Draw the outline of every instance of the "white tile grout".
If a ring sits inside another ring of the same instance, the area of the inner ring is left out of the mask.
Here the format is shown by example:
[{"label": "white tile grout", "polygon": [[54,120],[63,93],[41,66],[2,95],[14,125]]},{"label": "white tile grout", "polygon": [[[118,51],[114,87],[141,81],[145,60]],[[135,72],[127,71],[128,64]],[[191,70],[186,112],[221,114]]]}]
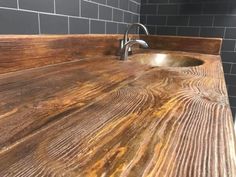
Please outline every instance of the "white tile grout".
[{"label": "white tile grout", "polygon": [[41,27],[40,18],[40,14],[38,12],[38,29],[39,27],[38,31],[39,29],[39,34],[41,34]]},{"label": "white tile grout", "polygon": [[114,14],[114,8],[112,8],[112,17],[111,18],[113,22]]},{"label": "white tile grout", "polygon": [[234,51],[235,53],[236,50],[236,44],[235,42]]},{"label": "white tile grout", "polygon": [[232,71],[233,67],[233,63],[232,65],[231,63],[230,68],[229,74],[233,74]]},{"label": "white tile grout", "polygon": [[128,11],[130,8],[130,1],[126,1],[128,2],[128,6],[127,4],[128,8],[127,6]]},{"label": "white tile grout", "polygon": [[68,15],[68,34],[70,34],[70,17]]},{"label": "white tile grout", "polygon": [[81,15],[82,13],[81,10],[82,12],[81,4],[81,0],[79,0],[79,16],[83,16]]},{"label": "white tile grout", "polygon": [[[122,10],[120,11],[131,13],[135,15],[139,15],[139,13],[135,13],[128,10],[123,9],[111,6],[108,5],[95,2],[93,1],[85,0],[83,1],[87,2],[99,5],[105,6],[111,8],[117,9],[118,10]],[[120,8],[120,3],[119,6]]]},{"label": "white tile grout", "polygon": [[54,2],[54,14],[56,14],[56,4],[55,0],[54,0],[53,4]]},{"label": "white tile grout", "polygon": [[107,22],[105,22],[105,34],[107,34]]},{"label": "white tile grout", "polygon": [[117,25],[117,29],[115,30],[117,30],[117,34],[119,32],[118,23]]},{"label": "white tile grout", "polygon": [[98,14],[97,15],[99,20],[100,16],[100,11],[99,13],[100,9],[100,5],[98,5]]},{"label": "white tile grout", "polygon": [[138,5],[139,5],[141,4],[133,0],[128,0]]},{"label": "white tile grout", "polygon": [[223,38],[225,38],[226,32],[226,28],[225,26],[224,31]]},{"label": "white tile grout", "polygon": [[[57,14],[57,7],[56,0],[53,0],[53,11],[51,12],[43,12],[35,10],[31,10],[20,8],[19,4],[19,0],[17,0],[17,8],[5,7],[0,7],[0,9],[4,9],[9,10],[23,12],[28,12],[37,14],[38,26],[38,33],[40,34],[42,33],[41,29],[41,25],[40,16],[42,14],[46,15],[50,15],[62,17],[66,17],[68,20],[68,34],[70,34],[70,18],[81,19],[85,19],[89,21],[89,33],[91,34],[92,29],[91,28],[91,20],[97,20],[103,22],[105,22],[105,33],[107,33],[107,23],[111,22],[116,24],[116,33],[119,33],[119,25],[126,25],[126,26],[131,23],[124,22],[127,21],[124,19],[125,17],[124,13],[129,13],[132,17],[133,22],[136,18],[139,22],[140,20],[140,12],[129,11],[131,5],[137,6],[137,9],[141,9],[141,3],[135,2],[137,1],[130,0],[131,3],[128,4],[128,10],[127,10],[120,8],[120,1],[118,1],[119,6],[118,7],[114,7],[110,5],[107,4],[108,0],[106,0],[106,4],[103,4],[99,3],[89,0],[83,0],[90,3],[97,4],[98,12],[98,17],[96,18],[82,17],[82,0],[78,0],[79,2],[79,16],[69,15],[61,14]],[[99,20],[100,16],[101,5],[112,9],[112,16],[110,20],[100,19]],[[122,16],[122,20],[120,21],[114,21],[114,10],[118,10],[121,12]]]},{"label": "white tile grout", "polygon": [[17,0],[17,9],[19,9],[19,0]]},{"label": "white tile grout", "polygon": [[91,34],[91,19],[89,19],[89,34]]},{"label": "white tile grout", "polygon": [[120,24],[131,24],[129,23],[124,22],[124,19],[123,22],[109,20],[105,20],[96,18],[91,18],[78,16],[68,15],[60,14],[56,14],[48,12],[40,12],[32,10],[22,9],[18,9],[6,7],[0,7],[0,9],[12,10],[16,11],[29,12],[35,13],[38,14],[38,13],[47,15],[51,15],[64,17],[68,17],[82,19],[86,19],[97,20],[105,22],[112,22]]}]

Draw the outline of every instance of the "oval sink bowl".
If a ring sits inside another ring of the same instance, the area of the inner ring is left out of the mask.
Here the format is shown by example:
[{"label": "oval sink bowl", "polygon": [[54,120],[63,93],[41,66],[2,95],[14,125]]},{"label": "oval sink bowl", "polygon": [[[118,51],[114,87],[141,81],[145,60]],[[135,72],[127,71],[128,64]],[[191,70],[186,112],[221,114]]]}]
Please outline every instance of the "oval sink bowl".
[{"label": "oval sink bowl", "polygon": [[163,54],[153,54],[147,53],[149,54],[136,54],[131,57],[130,56],[130,60],[136,61],[142,64],[149,65],[155,67],[157,66],[162,67],[190,67],[202,65],[204,62],[201,60],[195,58],[184,56],[179,55]]}]

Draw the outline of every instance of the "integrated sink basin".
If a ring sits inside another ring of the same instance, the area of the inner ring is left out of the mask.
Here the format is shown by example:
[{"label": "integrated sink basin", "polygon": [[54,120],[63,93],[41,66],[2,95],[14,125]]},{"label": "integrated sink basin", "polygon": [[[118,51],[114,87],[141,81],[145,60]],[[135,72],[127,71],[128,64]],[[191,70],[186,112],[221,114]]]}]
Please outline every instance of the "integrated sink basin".
[{"label": "integrated sink basin", "polygon": [[153,54],[147,53],[149,54],[136,54],[129,58],[129,60],[136,61],[142,64],[149,65],[153,67],[190,67],[202,65],[204,63],[202,60],[186,56],[177,55],[167,54]]}]

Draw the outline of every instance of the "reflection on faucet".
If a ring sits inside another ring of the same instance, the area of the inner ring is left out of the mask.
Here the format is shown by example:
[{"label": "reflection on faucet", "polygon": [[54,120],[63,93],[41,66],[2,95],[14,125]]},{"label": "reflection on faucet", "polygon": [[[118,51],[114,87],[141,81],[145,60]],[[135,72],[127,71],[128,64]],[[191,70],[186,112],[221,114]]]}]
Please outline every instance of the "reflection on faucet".
[{"label": "reflection on faucet", "polygon": [[127,29],[124,35],[124,39],[121,41],[121,45],[120,47],[121,53],[120,51],[121,56],[120,59],[122,60],[126,60],[128,58],[128,54],[130,50],[131,52],[131,46],[133,46],[135,44],[139,44],[143,46],[144,48],[148,48],[148,44],[145,41],[141,40],[134,40],[128,41],[128,35],[131,29],[136,26],[139,27],[143,28],[144,31],[146,35],[149,35],[149,33],[147,29],[143,24],[139,23],[135,23],[133,24],[127,28]]},{"label": "reflection on faucet", "polygon": [[127,29],[124,35],[124,43],[125,45],[128,41],[128,35],[131,29],[135,27],[135,26],[139,27],[143,29],[146,35],[149,35],[149,33],[147,29],[143,24],[139,23],[133,23],[135,24],[131,24]]},{"label": "reflection on faucet", "polygon": [[135,44],[139,44],[143,47],[146,48],[148,48],[148,45],[145,41],[141,40],[130,40],[132,41],[128,41],[124,46],[121,51],[121,55],[120,59],[123,60],[127,60],[128,56],[128,52],[129,48]]}]

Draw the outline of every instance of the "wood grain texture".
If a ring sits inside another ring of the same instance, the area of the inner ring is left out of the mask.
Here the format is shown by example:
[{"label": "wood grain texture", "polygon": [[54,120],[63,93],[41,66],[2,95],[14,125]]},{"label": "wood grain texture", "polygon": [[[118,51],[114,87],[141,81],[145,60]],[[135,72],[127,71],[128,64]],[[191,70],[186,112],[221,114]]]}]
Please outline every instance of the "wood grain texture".
[{"label": "wood grain texture", "polygon": [[[0,74],[5,73],[32,68],[33,68],[70,61],[79,60],[89,56],[108,55],[117,55],[119,52],[119,39],[123,39],[123,35],[39,35],[33,35],[21,36],[17,35],[1,36],[0,34]],[[213,54],[218,55],[220,51],[221,39],[196,38],[180,37],[158,36],[154,36],[146,37],[142,37],[147,41],[152,49],[169,50],[184,51],[200,53]],[[130,35],[131,38],[139,38],[139,35]]]},{"label": "wood grain texture", "polygon": [[194,52],[197,53],[208,54],[219,55],[221,50],[222,40],[221,38],[211,38],[191,37],[187,37],[167,36],[160,36],[156,35],[152,36],[145,36],[147,35],[141,36],[141,38],[146,41],[151,49],[165,50],[176,51]]},{"label": "wood grain texture", "polygon": [[[85,106],[108,91],[114,89],[128,79],[134,79],[137,75],[142,73],[141,67],[133,68],[135,66],[127,66],[122,63],[118,64],[116,60],[106,60],[100,57],[101,58],[95,58],[55,65],[55,66],[41,68],[33,70],[28,70],[0,76],[0,91],[1,95],[0,100],[1,105],[0,116],[0,127],[2,134],[0,137],[0,149],[44,126],[46,124],[52,121],[56,121],[73,112]],[[124,70],[119,70],[121,66]],[[9,126],[9,120],[11,121]]]},{"label": "wood grain texture", "polygon": [[[231,113],[228,101],[223,72],[219,56],[180,52],[168,52],[177,55],[182,55],[198,58],[204,61],[203,65],[197,67],[181,68],[155,68],[136,63],[132,58],[138,56],[138,53],[130,57],[128,61],[119,61],[118,57],[104,56],[50,66],[46,67],[0,75],[0,84],[1,102],[0,123],[1,136],[0,165],[0,177],[17,176],[34,177],[38,176],[101,177],[115,176],[132,177],[236,177],[236,146]],[[145,52],[156,53],[156,50],[145,50]]]},{"label": "wood grain texture", "polygon": [[121,39],[121,35],[111,35],[107,36],[101,35],[44,35],[40,36],[32,35],[28,35],[26,36],[0,36],[0,74],[15,71],[22,70],[30,68],[34,68],[47,65],[60,63],[68,61],[78,60],[87,56],[106,55],[114,55],[118,53],[119,45],[119,39]]}]

